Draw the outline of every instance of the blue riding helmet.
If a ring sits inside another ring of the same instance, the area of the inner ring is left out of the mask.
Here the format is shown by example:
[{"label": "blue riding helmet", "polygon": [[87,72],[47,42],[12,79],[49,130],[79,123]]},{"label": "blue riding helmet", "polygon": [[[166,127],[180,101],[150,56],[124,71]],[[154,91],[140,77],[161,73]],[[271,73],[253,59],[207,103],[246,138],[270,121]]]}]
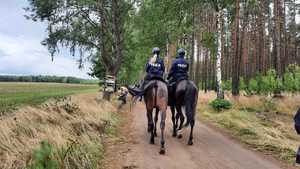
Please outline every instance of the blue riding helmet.
[{"label": "blue riding helmet", "polygon": [[179,56],[185,56],[185,50],[182,48],[181,48],[177,51],[178,55]]},{"label": "blue riding helmet", "polygon": [[159,55],[160,53],[160,49],[158,47],[154,47],[152,50],[152,54],[156,54]]}]

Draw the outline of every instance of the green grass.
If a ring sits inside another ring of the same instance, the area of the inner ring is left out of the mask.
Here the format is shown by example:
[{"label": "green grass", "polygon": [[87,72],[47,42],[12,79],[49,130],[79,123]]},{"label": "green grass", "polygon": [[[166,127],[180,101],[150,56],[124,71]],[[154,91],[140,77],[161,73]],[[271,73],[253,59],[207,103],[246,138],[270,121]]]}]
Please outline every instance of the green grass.
[{"label": "green grass", "polygon": [[68,95],[80,93],[91,92],[95,92],[100,88],[96,85],[70,84],[47,83],[46,83],[0,83],[0,114],[13,110],[20,106],[27,105],[36,105],[41,103],[52,97],[62,97]]},{"label": "green grass", "polygon": [[[254,148],[255,149],[275,156],[282,160],[286,161],[291,164],[295,161],[295,149],[294,145],[289,145],[292,143],[297,143],[297,140],[287,138],[283,133],[290,133],[294,135],[292,128],[289,126],[288,128],[282,121],[280,127],[274,126],[274,121],[267,121],[256,116],[256,114],[252,112],[242,111],[233,109],[222,112],[217,113],[212,111],[207,111],[203,112],[203,118],[212,122],[218,126],[218,127],[223,128],[232,135],[239,139],[242,142]],[[279,120],[275,122],[281,122]]]},{"label": "green grass", "polygon": [[246,96],[233,97],[230,95],[226,95],[226,99],[230,100],[233,105],[231,109],[228,110],[216,111],[208,104],[217,97],[214,93],[201,93],[199,100],[198,111],[201,116],[201,120],[206,120],[223,129],[236,138],[256,150],[272,155],[277,158],[290,164],[294,164],[295,160],[295,156],[300,140],[294,129],[293,117],[296,111],[295,107],[299,106],[299,95],[287,96],[279,99],[269,98],[265,96],[258,96],[244,97]]}]

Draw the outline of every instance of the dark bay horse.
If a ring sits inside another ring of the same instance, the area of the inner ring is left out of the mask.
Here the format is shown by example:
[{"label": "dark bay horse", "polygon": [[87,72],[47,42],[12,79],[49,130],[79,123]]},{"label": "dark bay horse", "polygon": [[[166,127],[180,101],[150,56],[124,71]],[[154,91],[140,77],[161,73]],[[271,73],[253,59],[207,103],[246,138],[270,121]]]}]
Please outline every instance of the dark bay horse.
[{"label": "dark bay horse", "polygon": [[[188,145],[193,145],[193,130],[195,122],[196,106],[197,106],[198,96],[198,90],[194,82],[193,81],[185,80],[181,80],[176,86],[176,88],[175,93],[173,97],[175,100],[175,105],[171,105],[172,118],[173,128],[173,137],[177,137],[177,131],[180,131],[183,127],[184,119],[183,109],[184,111],[187,119],[185,124],[184,127],[188,127],[190,125],[191,128],[188,143]],[[183,137],[180,135],[178,135],[178,139],[179,138]],[[180,125],[179,122],[179,118],[180,120]],[[176,112],[175,110],[176,107]]]},{"label": "dark bay horse", "polygon": [[[145,86],[144,96],[144,100],[146,105],[148,124],[148,131],[150,134],[150,144],[154,144],[154,139],[157,135],[156,131],[159,112],[161,117],[160,126],[161,131],[160,150],[159,154],[165,154],[165,144],[164,133],[165,127],[166,113],[168,105],[168,91],[167,84],[161,80],[153,79],[148,82]],[[134,92],[130,92],[131,88],[128,88],[130,93],[134,95]],[[153,117],[153,110],[155,109],[154,120]]]}]

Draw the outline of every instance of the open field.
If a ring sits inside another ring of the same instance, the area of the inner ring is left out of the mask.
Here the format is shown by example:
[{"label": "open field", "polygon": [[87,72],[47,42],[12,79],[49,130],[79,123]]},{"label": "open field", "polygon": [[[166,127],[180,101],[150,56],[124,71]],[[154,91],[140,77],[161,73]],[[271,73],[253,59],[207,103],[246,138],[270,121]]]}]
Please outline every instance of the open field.
[{"label": "open field", "polygon": [[295,164],[295,154],[300,142],[300,136],[297,135],[294,129],[294,123],[293,118],[300,105],[299,101],[300,99],[300,95],[290,95],[279,98],[274,98],[263,96],[256,96],[244,97],[246,96],[233,97],[229,94],[226,94],[226,99],[229,99],[233,104],[232,109],[219,112],[215,111],[209,106],[209,102],[216,98],[215,93],[211,92],[205,93],[207,94],[201,92],[198,105],[199,121],[207,121],[211,122],[217,126],[224,129],[231,135],[237,138],[244,143],[257,150],[276,157],[291,164]]},{"label": "open field", "polygon": [[0,83],[0,115],[7,111],[9,111],[23,105],[36,105],[41,103],[52,97],[60,97],[72,94],[81,93],[91,92],[95,92],[100,88],[96,85],[88,85],[70,84],[48,83],[6,83],[2,82],[4,83]]}]

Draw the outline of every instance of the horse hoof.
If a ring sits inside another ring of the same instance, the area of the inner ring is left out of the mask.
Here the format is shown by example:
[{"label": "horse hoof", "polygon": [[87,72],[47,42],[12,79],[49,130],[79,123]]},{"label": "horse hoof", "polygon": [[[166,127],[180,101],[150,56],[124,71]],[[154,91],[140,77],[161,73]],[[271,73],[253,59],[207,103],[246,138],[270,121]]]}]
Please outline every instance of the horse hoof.
[{"label": "horse hoof", "polygon": [[188,143],[189,146],[193,145],[193,141],[191,140],[189,140]]},{"label": "horse hoof", "polygon": [[151,138],[150,143],[151,144],[155,144],[154,139],[152,140]]},{"label": "horse hoof", "polygon": [[171,136],[176,137],[177,135],[177,133],[173,133],[173,135]]},{"label": "horse hoof", "polygon": [[165,153],[165,149],[161,149],[159,153],[159,154],[164,155]]},{"label": "horse hoof", "polygon": [[182,134],[180,134],[176,137],[179,139],[181,139],[182,138]]}]

